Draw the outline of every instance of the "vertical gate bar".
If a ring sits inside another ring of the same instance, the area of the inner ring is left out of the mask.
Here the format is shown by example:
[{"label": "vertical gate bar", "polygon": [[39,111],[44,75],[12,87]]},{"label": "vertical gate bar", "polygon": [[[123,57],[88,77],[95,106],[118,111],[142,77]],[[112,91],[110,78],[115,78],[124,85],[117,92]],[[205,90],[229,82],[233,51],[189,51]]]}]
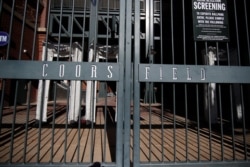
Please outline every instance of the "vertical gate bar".
[{"label": "vertical gate bar", "polygon": [[199,112],[200,114],[199,99],[200,99],[199,96],[199,86],[198,84],[194,85],[196,86],[196,107],[197,113],[196,111],[197,117],[197,146],[196,144],[197,148],[197,152],[198,156],[197,161],[199,162],[201,161],[200,156],[200,116]]},{"label": "vertical gate bar", "polygon": [[48,53],[47,52],[49,37],[49,28],[51,27],[50,24],[50,20],[51,14],[50,16],[51,8],[51,4],[53,0],[48,0],[48,7],[47,5],[48,9],[47,14],[48,18],[47,16],[46,30],[46,34],[45,45],[45,60],[47,60]]},{"label": "vertical gate bar", "polygon": [[134,73],[134,77],[133,81],[134,87],[134,100],[133,105],[134,103],[133,120],[133,137],[134,135],[133,142],[133,163],[135,167],[138,166],[139,166],[140,162],[140,84],[138,80],[139,76],[139,72],[138,65],[140,62],[140,46],[141,48],[140,39],[140,26],[141,28],[140,21],[140,0],[135,0],[134,11],[135,25],[134,26]]},{"label": "vertical gate bar", "polygon": [[221,160],[224,160],[224,136],[223,132],[224,134],[223,129],[223,118],[222,109],[223,111],[222,104],[222,100],[221,96],[222,98],[221,88],[221,84],[218,84],[219,101],[219,110],[220,124],[219,122],[220,126],[220,130],[221,144],[220,142],[221,146]]},{"label": "vertical gate bar", "polygon": [[[199,112],[200,114],[199,99],[200,99],[199,96],[199,87],[198,83],[195,84],[196,90],[196,107],[197,113],[196,111],[197,117],[197,156],[198,154],[197,158],[198,157],[197,161],[200,162],[200,116]],[[195,58],[195,65],[199,64],[198,63],[197,56],[197,43],[195,40],[194,44]]]},{"label": "vertical gate bar", "polygon": [[[16,81],[15,93],[14,102],[14,109],[12,123],[12,130],[11,137],[10,158],[10,163],[12,163],[14,144],[14,138],[15,134],[14,132],[16,120],[16,115],[17,101],[18,93],[19,81]],[[27,0],[25,2],[23,14],[23,19],[21,33],[21,37],[20,42],[21,40],[19,47],[19,51],[18,60],[21,60],[22,47],[23,43],[23,37],[26,17],[27,1]]]},{"label": "vertical gate bar", "polygon": [[25,24],[26,18],[27,4],[27,0],[25,0],[24,10],[23,13],[24,11],[23,15],[23,19],[21,31],[21,36],[20,40],[19,51],[18,60],[21,60],[22,52],[24,35]]},{"label": "vertical gate bar", "polygon": [[[222,110],[223,112],[222,103],[222,99],[221,88],[221,84],[218,84],[219,101],[219,109],[220,123],[221,143],[221,160],[224,161],[224,136],[223,132],[224,134],[223,129],[223,117]],[[220,43],[216,42],[216,51],[217,61],[217,65],[220,66],[220,62],[219,49],[219,44]]]},{"label": "vertical gate bar", "polygon": [[81,145],[80,147],[81,133],[81,121],[82,115],[81,111],[82,99],[82,87],[80,90],[80,103],[78,115],[78,120],[77,135],[77,142],[76,157],[76,162],[79,163],[80,163],[80,149]]},{"label": "vertical gate bar", "polygon": [[[75,0],[72,0],[71,3],[72,3],[71,8],[71,16],[68,18],[72,18],[68,20],[68,23],[71,23],[68,26],[68,30],[70,31],[69,48],[69,57],[70,61],[73,61],[72,52],[73,52],[72,50],[73,32],[74,24]],[[66,140],[64,158],[65,164],[67,161],[67,155],[68,145],[67,147],[68,136],[69,114],[71,112],[75,112],[76,111],[73,111],[70,111],[70,107],[67,107],[68,108],[69,108],[67,113],[66,116],[65,127],[66,125],[65,142]],[[69,106],[70,100],[71,92],[73,91],[74,93],[75,89],[76,89],[74,85],[74,90],[72,89],[72,85],[67,91],[68,96],[67,99],[67,106]],[[55,87],[54,96],[54,105],[56,102],[56,95],[57,91],[56,82],[54,82],[55,84],[54,89]],[[74,53],[74,56],[77,56],[76,61],[78,61],[78,53],[75,53],[76,51],[75,49]],[[78,129],[79,131],[80,123],[79,118],[78,121]],[[75,110],[76,109],[75,104],[71,104],[75,106],[74,107],[73,110]],[[75,86],[77,84],[75,83],[80,81],[75,81],[74,81]],[[76,98],[78,99],[73,99],[76,100],[80,100],[81,102],[81,97],[80,99]],[[76,112],[78,113],[80,113],[80,111],[77,111]],[[81,96],[81,90],[80,92],[80,98]],[[76,107],[80,110],[80,108]],[[70,83],[72,81],[71,79]],[[61,37],[60,33],[59,34]],[[75,103],[74,101],[73,103]],[[58,57],[59,59],[59,56]]]},{"label": "vertical gate bar", "polygon": [[[237,24],[235,24],[237,44],[238,58],[239,65],[241,65],[241,57],[240,48],[239,33],[237,14],[237,4],[235,0],[234,1],[234,6],[235,22]],[[246,136],[245,125],[244,110],[244,106],[242,106],[242,118],[243,138],[245,151],[244,149],[245,157],[245,161],[247,158],[247,150],[245,138]],[[240,85],[241,89],[241,97],[243,103],[243,91],[242,84]],[[249,46],[249,42],[248,45]],[[249,51],[249,47],[248,48]],[[247,27],[247,24],[246,25]]]},{"label": "vertical gate bar", "polygon": [[[60,20],[59,29],[58,37],[57,46],[57,55],[58,55],[56,59],[56,61],[59,61],[60,48],[61,40],[62,23],[63,6],[64,0],[60,0],[60,15],[59,22]],[[67,116],[69,112],[69,110],[67,106],[66,113],[66,118],[65,129],[64,134],[65,132],[64,139],[64,149],[63,158],[62,160],[65,164],[66,162],[66,154],[67,146],[66,148],[67,144]],[[69,90],[67,90],[67,100],[69,96]],[[46,52],[47,54],[47,51]],[[68,104],[68,101],[67,102]]]},{"label": "vertical gate bar", "polygon": [[152,160],[152,155],[151,157],[152,153],[152,136],[151,138],[152,134],[152,105],[151,107],[152,101],[152,95],[151,88],[152,82],[150,82],[148,83],[149,93],[149,98],[148,96],[149,100],[148,99],[149,106],[149,110],[148,108],[149,112],[149,116],[148,114],[149,118],[148,117],[149,121],[149,130],[148,128],[149,134],[148,132],[149,136],[148,137],[149,139],[148,144],[149,144],[148,148],[149,146],[149,162],[153,161]]},{"label": "vertical gate bar", "polygon": [[61,2],[60,5],[60,17],[59,22],[60,20],[59,29],[58,37],[57,48],[57,53],[58,57],[57,55],[57,61],[59,61],[59,54],[60,50],[61,38],[62,24],[63,20],[62,22],[63,18],[62,19],[63,14],[63,4],[64,0],[59,1]]},{"label": "vertical gate bar", "polygon": [[238,62],[240,66],[241,64],[241,62],[240,55],[241,57],[240,52],[239,38],[239,34],[238,21],[237,16],[238,18],[237,13],[237,4],[235,0],[234,1],[234,15],[235,25],[235,29],[236,33],[235,31],[236,37],[237,48]]},{"label": "vertical gate bar", "polygon": [[[165,153],[165,146],[164,142],[165,144],[164,135],[164,105],[165,107],[164,102],[164,95],[163,97],[164,91],[164,84],[162,83],[160,84],[161,90],[161,143],[162,147],[161,150],[162,154],[161,159],[162,157],[162,162],[164,162],[165,158],[164,159]],[[164,56],[163,49],[163,7],[162,0],[160,0],[160,47],[161,45],[160,50],[160,54],[161,52],[160,59],[160,64],[161,64],[165,63],[163,61],[163,54]]]},{"label": "vertical gate bar", "polygon": [[124,102],[123,104],[124,98],[124,70],[125,50],[125,22],[126,16],[125,18],[126,10],[126,1],[121,0],[119,10],[120,8],[119,19],[120,17],[119,24],[119,58],[119,64],[120,68],[119,75],[121,77],[118,84],[118,92],[117,96],[118,100],[117,105],[117,119],[116,138],[116,163],[117,167],[122,167],[123,165],[123,152],[124,144],[123,146],[124,140],[123,122],[124,120]]},{"label": "vertical gate bar", "polygon": [[[67,100],[66,115],[65,126],[65,130],[64,134],[65,132],[64,141],[64,147],[63,162],[66,163],[67,163],[67,152],[68,138],[67,140],[68,132],[68,119],[69,109],[68,105],[69,106],[70,90],[71,89],[67,89]],[[58,91],[53,92],[55,93]],[[56,90],[56,85],[55,88]],[[55,105],[55,102],[54,103]]]},{"label": "vertical gate bar", "polygon": [[[151,57],[150,53],[149,49],[150,51],[151,39],[150,41],[151,33],[151,14],[150,10],[151,4],[151,0],[145,0],[145,7],[146,11],[145,12],[146,16],[145,20],[146,18],[146,40],[145,48],[146,58],[150,59],[148,63],[152,63],[150,61]],[[149,113],[148,116],[149,123],[148,128],[148,146],[149,150],[148,155],[149,162],[151,162],[151,127],[151,113],[152,115],[151,108],[151,84],[150,82],[146,82],[145,85],[145,96],[144,103],[148,103],[149,105],[149,109],[147,109]]]},{"label": "vertical gate bar", "polygon": [[210,96],[208,100],[209,106],[209,107],[208,111],[209,109],[208,113],[209,121],[208,119],[209,134],[209,161],[212,161],[212,157],[213,159],[212,154],[213,154],[212,147],[212,130],[211,115],[211,108],[210,103],[211,105],[211,101]]},{"label": "vertical gate bar", "polygon": [[[60,17],[59,22],[60,20],[59,29],[58,37],[57,48],[57,60],[55,61],[59,61],[60,48],[61,42],[62,26],[63,6],[64,0],[61,0],[60,3]],[[65,126],[64,145],[64,150],[63,157],[62,161],[65,163],[66,163],[67,153],[66,155],[67,149],[67,141],[68,125],[67,121],[68,117],[69,109],[67,106],[66,111],[66,119]],[[68,106],[69,92],[69,88],[67,91],[67,104]]]},{"label": "vertical gate bar", "polygon": [[[48,54],[48,41],[49,35],[50,19],[51,3],[52,3],[51,0],[48,0],[48,3],[47,8],[48,6],[47,15],[50,17],[47,17],[46,26],[46,34],[45,45],[43,51],[44,56],[44,60],[41,61],[47,60]],[[55,103],[53,104],[53,108],[52,125],[52,132],[51,136],[52,134],[51,145],[51,149],[49,162],[52,163],[53,163],[54,144],[55,125]],[[43,111],[43,106],[42,104],[41,108],[40,110]],[[44,96],[44,91],[42,93],[42,97]],[[43,87],[42,89],[44,90],[44,85],[43,83]],[[42,98],[42,103],[43,105],[43,101],[44,101]],[[40,118],[40,119],[42,118],[41,113]],[[39,122],[39,126],[40,128],[40,124]]]},{"label": "vertical gate bar", "polygon": [[[236,155],[235,151],[236,151],[235,145],[235,141],[234,126],[234,117],[233,110],[234,112],[233,107],[233,84],[230,84],[230,102],[231,106],[230,104],[231,118],[231,122],[232,138],[232,143],[233,147],[232,145],[233,149],[232,147],[233,151],[233,160],[236,160]],[[229,49],[229,44],[227,44],[228,59],[228,63],[231,67],[231,63]]]},{"label": "vertical gate bar", "polygon": [[[107,148],[106,144],[107,140],[106,138],[107,132],[107,122],[108,124],[107,117],[107,105],[108,103],[107,96],[105,96],[105,105],[103,113],[104,111],[104,134],[103,132],[104,143],[103,141],[104,145],[102,146],[103,154],[102,152],[103,157],[103,161],[106,162],[106,152]],[[108,61],[108,52],[109,40],[108,35],[109,37],[109,30],[108,26],[106,28],[106,47],[107,45],[106,50],[106,64]],[[109,25],[110,7],[110,0],[108,0],[107,5],[107,25],[108,25]],[[108,85],[106,81],[105,83],[105,88],[106,88],[105,92],[107,95],[108,89]]]},{"label": "vertical gate bar", "polygon": [[[97,50],[96,45],[98,41],[97,42],[98,26],[98,7],[99,1],[91,1],[90,8],[90,17],[89,24],[90,28],[89,33],[89,48],[93,43],[93,51],[95,54]],[[93,96],[91,101],[91,106],[90,106],[92,109],[90,116],[91,114],[91,120],[90,129],[91,127],[90,136],[91,140],[90,145],[91,145],[90,150],[90,162],[93,162],[94,144],[94,140],[93,142],[94,136],[94,122],[95,116],[93,112],[96,112],[95,97],[96,90],[95,87],[97,81],[90,81],[92,82],[91,87],[91,93]],[[95,60],[96,58],[96,56],[98,55],[94,55]]]},{"label": "vertical gate bar", "polygon": [[96,0],[94,4],[93,0],[90,5],[90,12],[89,29],[89,47],[91,43],[93,43],[94,49],[94,51],[96,51],[95,49],[97,42],[97,35],[98,31],[97,33],[98,21],[98,2],[100,1]]},{"label": "vertical gate bar", "polygon": [[244,96],[243,93],[244,93],[243,89],[243,85],[241,84],[240,83],[241,92],[241,96],[242,102],[241,100],[242,110],[242,121],[243,131],[243,135],[244,151],[244,160],[245,160],[249,159],[247,158],[248,156],[247,152],[248,146],[246,140],[247,142],[246,137],[246,129],[245,114],[244,100]]},{"label": "vertical gate bar", "polygon": [[[147,58],[149,62],[147,63],[154,63],[154,56],[151,52],[153,51],[154,47],[154,5],[153,0],[146,0],[145,3],[146,1],[145,7],[146,5],[146,28],[146,44],[145,48],[146,58]],[[145,94],[145,98],[144,99],[145,103],[148,103],[151,99],[152,101],[153,96],[152,96],[154,84],[149,82],[146,82]]]},{"label": "vertical gate bar", "polygon": [[[154,50],[154,0],[150,0],[149,3],[149,36],[149,44],[148,48],[149,56],[149,63],[152,64],[154,63],[154,56],[156,56],[152,53]],[[150,150],[150,161],[153,161],[151,160],[152,150],[152,103],[156,102],[155,101],[154,96],[154,84],[155,83],[151,82],[149,84],[149,103],[150,115],[149,113],[150,119],[150,126],[149,131],[150,131],[149,136],[150,146],[149,144]]]},{"label": "vertical gate bar", "polygon": [[[15,10],[15,1],[17,0],[13,0],[12,4],[11,13],[10,22],[9,31],[8,35],[9,33],[9,39],[12,39],[12,34],[13,26],[13,22]],[[7,49],[6,60],[9,60],[10,54],[9,56],[10,52],[10,47],[11,47],[9,43],[7,46]]]},{"label": "vertical gate bar", "polygon": [[[209,95],[208,97],[208,120],[209,136],[209,161],[212,161],[212,141],[211,126],[211,107],[210,103],[211,105],[211,99]],[[206,40],[205,45],[205,54],[209,53],[208,52],[208,43]],[[208,85],[211,83],[205,83]],[[205,90],[208,91],[210,90]]]},{"label": "vertical gate bar", "polygon": [[[219,114],[220,116],[222,111],[221,108],[222,110],[221,101],[221,95],[220,97],[221,93],[221,85],[220,83],[216,83],[216,90],[218,86],[218,93],[219,95],[216,94],[216,97],[218,96],[219,98],[215,98],[218,99],[219,103],[219,104],[217,108],[219,108]],[[217,63],[217,64],[215,65],[220,66],[220,58],[219,53],[220,47],[217,41],[215,42],[216,46],[216,51],[215,53],[217,60],[216,59]],[[222,152],[223,148],[222,143],[222,138],[221,140],[221,152]],[[223,153],[221,153],[221,159],[222,157],[222,155]],[[221,121],[221,116],[220,119]],[[217,116],[218,118],[218,115]],[[222,133],[221,134],[222,136]]]},{"label": "vertical gate bar", "polygon": [[232,137],[233,152],[233,160],[236,160],[236,156],[235,149],[236,151],[235,144],[235,140],[234,125],[234,121],[233,106],[233,97],[232,99],[233,93],[232,93],[233,91],[232,84],[230,84],[230,104],[231,104],[230,106],[231,110],[230,108],[231,112],[231,123]]},{"label": "vertical gate bar", "polygon": [[[70,48],[69,55],[72,55],[72,49],[73,35],[74,21],[74,19],[75,15],[74,17],[75,9],[75,0],[72,0],[72,8],[71,15],[71,19],[69,19],[70,24],[68,25],[70,30],[70,39],[69,46]],[[72,57],[70,56],[71,61],[72,59]]]},{"label": "vertical gate bar", "polygon": [[[27,148],[26,146],[28,142],[28,128],[30,116],[30,110],[31,94],[31,86],[33,81],[31,79],[28,84],[27,103],[27,109],[25,129],[25,140],[24,145],[25,145],[23,153],[24,154],[23,163],[26,163],[26,158]],[[37,31],[34,31],[33,42],[32,47],[31,60],[34,60],[35,54],[35,50],[37,42],[36,43]],[[40,8],[39,1],[40,0],[37,0],[36,4],[36,8],[35,21],[34,29],[37,30],[38,24],[39,6]]]},{"label": "vertical gate bar", "polygon": [[[106,162],[106,152],[107,148],[106,144],[107,140],[106,138],[107,134],[107,122],[108,124],[107,115],[107,107],[108,103],[107,96],[105,97],[105,101],[104,112],[103,110],[104,114],[104,131],[103,136],[104,140],[103,138],[104,142],[102,143],[104,143],[102,147],[103,152],[102,154],[103,158],[103,162]],[[108,92],[108,86],[106,81],[105,83],[106,93]],[[106,57],[109,56],[107,55],[106,55]],[[107,54],[109,52],[105,53]]]},{"label": "vertical gate bar", "polygon": [[223,117],[222,110],[223,112],[222,103],[222,97],[221,88],[221,84],[218,85],[219,101],[219,109],[220,125],[220,131],[221,135],[220,133],[221,141],[221,160],[224,161],[224,136],[223,132],[224,134],[223,129]]},{"label": "vertical gate bar", "polygon": [[[98,26],[98,11],[99,1],[91,1],[91,11],[89,25],[90,25],[89,36],[89,47],[93,42],[93,50],[95,54],[97,49],[96,46],[97,42]],[[91,139],[90,158],[90,162],[93,162],[94,144],[93,140],[94,138],[94,121],[95,117],[93,111],[96,112],[96,108],[93,107],[96,107],[94,99],[95,101],[95,95],[94,95],[96,92],[95,86],[97,81],[91,81],[93,82],[92,86],[95,87],[91,89],[93,97],[92,98],[91,96],[92,100],[91,106],[93,110],[91,112],[91,120],[92,118],[91,125],[91,134],[90,134]],[[95,60],[97,55],[95,55],[94,54]]]},{"label": "vertical gate bar", "polygon": [[176,101],[176,96],[175,92],[176,86],[177,85],[173,84],[173,141],[174,155],[174,160],[172,161],[176,162],[176,105],[175,107]]},{"label": "vertical gate bar", "polygon": [[10,153],[9,162],[12,163],[13,163],[12,160],[13,156],[14,142],[14,138],[15,134],[14,132],[16,120],[16,116],[17,108],[16,110],[17,106],[17,98],[18,94],[17,89],[18,91],[19,82],[16,82],[15,91],[14,104],[13,108],[14,106],[14,109],[12,118],[12,122],[11,131],[12,129],[11,138]]},{"label": "vertical gate bar", "polygon": [[127,0],[126,3],[126,23],[125,28],[126,26],[125,43],[125,73],[124,77],[125,81],[124,103],[124,158],[124,166],[130,166],[130,136],[131,122],[130,118],[131,110],[131,59],[132,61],[131,56],[132,50],[131,52],[132,44],[132,18],[132,0]]},{"label": "vertical gate bar", "polygon": [[[56,119],[55,114],[56,103],[53,103],[53,108],[52,123],[52,128],[51,145],[50,149],[51,148],[50,154],[50,158],[49,162],[52,163],[53,163],[54,148],[54,144],[55,138],[54,140],[55,136],[54,138],[55,130],[55,117]],[[54,95],[53,99],[54,99],[56,98],[57,90],[58,89],[54,88]],[[54,84],[54,87],[56,87],[56,84]]]},{"label": "vertical gate bar", "polygon": [[[145,5],[145,9],[146,19],[145,17],[146,21],[146,29],[145,31],[146,37],[145,41],[146,39],[146,45],[145,49],[146,57],[147,59],[149,55],[150,45],[150,40],[149,36],[150,32],[150,8],[149,4],[151,0],[144,0]],[[147,88],[146,89],[147,91]],[[146,95],[147,97],[147,94]]]},{"label": "vertical gate bar", "polygon": [[[32,47],[31,60],[34,60],[35,56],[35,53],[36,49],[35,51],[37,43],[36,37],[37,39],[37,31],[34,31],[34,34]],[[38,26],[39,12],[40,8],[40,4],[39,0],[37,0],[36,9],[35,20],[35,24],[34,29],[37,30]]]},{"label": "vertical gate bar", "polygon": [[[94,83],[90,86],[92,86],[91,91],[93,92],[90,94],[94,95],[90,98],[92,98],[91,108],[92,106],[92,108],[90,128],[91,128],[90,137],[91,140],[90,145],[91,145],[90,150],[90,162],[93,162],[94,150],[94,137],[95,133],[94,126],[94,118],[96,117],[93,115],[97,113],[93,113],[93,111],[96,112],[95,108],[94,110],[95,105],[93,104],[96,102],[93,102],[97,99],[95,99],[95,95],[93,94],[97,93],[94,91],[96,90],[95,87],[97,81],[91,81]],[[94,53],[96,53],[96,47],[94,47]]]},{"label": "vertical gate bar", "polygon": [[[84,0],[83,17],[82,26],[83,24],[82,33],[82,42],[81,42],[82,50],[81,57],[82,55],[82,60],[84,60],[84,55],[85,57],[84,50],[85,41],[84,38],[85,27],[86,19],[86,0]],[[77,163],[80,163],[80,153],[81,149],[80,145],[81,135],[82,137],[81,132],[81,130],[79,130],[78,133],[78,141],[77,146],[78,144],[77,151]],[[78,128],[81,127],[81,123],[79,120],[78,127]],[[81,111],[79,114],[79,119],[81,119],[82,115],[81,116]],[[85,100],[86,102],[86,99]]]},{"label": "vertical gate bar", "polygon": [[185,101],[185,136],[186,150],[185,149],[186,153],[186,163],[188,160],[188,108],[187,93],[187,85],[185,82],[184,87]]},{"label": "vertical gate bar", "polygon": [[[4,100],[4,94],[6,87],[6,81],[4,78],[2,81],[2,88],[1,103],[0,114],[1,112],[0,119],[0,125],[2,124],[2,116],[3,112]],[[13,21],[14,16],[15,0],[13,0],[12,5],[11,11],[10,22],[9,30],[8,35],[9,33],[9,39],[13,38],[12,37]],[[10,59],[9,58],[10,50],[10,44],[8,44],[7,47],[6,60]],[[0,126],[0,131],[1,133],[1,127],[3,126]]]},{"label": "vertical gate bar", "polygon": [[[83,25],[82,28],[83,26],[82,31],[82,48],[84,51],[85,46],[84,48],[85,42],[84,38],[85,34],[84,32],[85,32],[86,17],[86,9],[87,11],[86,5],[87,7],[86,2],[88,0],[84,0],[83,16],[83,20],[82,23]],[[82,60],[84,60],[84,54],[85,56],[84,52],[83,50],[82,52]]]},{"label": "vertical gate bar", "polygon": [[[54,138],[55,130],[55,121],[56,117],[55,114],[56,110],[55,112],[56,107],[56,103],[53,103],[53,108],[52,123],[52,132],[51,136],[52,134],[51,141],[51,146],[50,157],[50,161],[48,162],[53,163],[54,150],[54,146],[55,136]],[[53,99],[55,99],[57,94],[56,84],[54,81],[54,88],[55,86],[54,91],[54,95]],[[68,108],[67,106],[66,108]],[[68,97],[67,98],[68,100]]]},{"label": "vertical gate bar", "polygon": [[246,34],[247,40],[246,38],[247,42],[247,47],[248,45],[247,49],[248,53],[248,58],[249,58],[248,62],[250,65],[250,41],[249,37],[250,39],[249,32],[249,22],[248,21],[249,19],[247,13],[248,15],[247,5],[246,0],[244,0],[244,12],[245,20],[246,26],[245,24],[246,28]]},{"label": "vertical gate bar", "polygon": [[[188,160],[188,110],[187,93],[187,85],[185,82],[184,86],[185,102],[185,135],[186,151],[186,163]],[[186,27],[185,18],[185,4],[184,0],[182,0],[182,20],[183,18],[182,22],[183,28],[182,26],[183,30],[183,51],[184,61],[184,65],[186,65],[186,32],[185,25]]]},{"label": "vertical gate bar", "polygon": [[[247,42],[247,52],[249,56],[248,57],[248,62],[250,66],[250,48],[249,29],[248,15],[247,15],[248,13],[246,0],[244,0],[244,12],[245,20],[246,26],[245,24],[246,28],[246,34],[247,40],[246,38]],[[246,146],[245,144],[246,156],[246,160],[249,160],[248,155],[249,151],[248,153],[249,146]],[[244,119],[243,117],[244,121],[246,119],[245,112],[244,113],[245,109],[243,109]],[[242,98],[241,98],[243,101],[243,90],[242,93]],[[244,104],[242,105],[244,108]],[[245,132],[244,135],[246,135]],[[244,103],[244,101],[242,102]],[[242,88],[242,85],[241,86]],[[246,142],[245,143],[246,145]]]},{"label": "vertical gate bar", "polygon": [[[103,142],[104,144],[100,147],[102,147],[102,156],[103,162],[106,162],[106,139],[105,135],[106,137],[107,123],[107,101],[108,85],[106,80],[103,84],[104,84],[105,91],[104,89],[104,91],[106,95],[105,97],[103,111],[102,111],[104,115],[104,125]],[[108,35],[109,35],[108,26],[106,26],[106,37],[105,39],[106,43],[105,41],[106,50],[105,48],[106,53],[105,55],[106,59],[105,61],[107,64],[108,60],[108,48],[109,44]],[[107,9],[106,7],[107,14],[106,12],[107,20],[107,25],[109,25],[109,0],[107,0]],[[102,137],[101,135],[101,139],[102,141]]]},{"label": "vertical gate bar", "polygon": [[[19,84],[19,80],[16,80],[15,94],[14,101],[14,109],[12,123],[12,127],[11,140],[11,144],[10,159],[10,163],[12,163],[14,144],[14,138],[15,134],[14,132],[16,121],[17,104],[17,97],[19,96],[18,92]],[[24,33],[26,17],[27,5],[27,0],[25,0],[24,5],[23,14],[23,18],[21,32],[20,44],[19,47],[18,60],[22,60],[21,59],[23,44]],[[24,147],[26,147],[25,145]]]},{"label": "vertical gate bar", "polygon": [[[174,82],[173,84],[173,138],[174,156],[174,160],[172,161],[176,162],[176,105],[175,107],[176,101],[175,92],[176,86]],[[171,0],[171,36],[172,52],[172,64],[175,64],[175,60],[174,57],[175,55],[174,46],[175,48],[174,43],[174,29],[173,25],[174,21],[173,10],[173,0]]]},{"label": "vertical gate bar", "polygon": [[78,115],[77,131],[77,141],[76,156],[76,162],[79,163],[80,163],[80,150],[81,144],[80,146],[81,134],[81,121],[82,115],[81,111],[82,99],[82,88],[79,90],[81,91],[80,94],[80,103]]}]

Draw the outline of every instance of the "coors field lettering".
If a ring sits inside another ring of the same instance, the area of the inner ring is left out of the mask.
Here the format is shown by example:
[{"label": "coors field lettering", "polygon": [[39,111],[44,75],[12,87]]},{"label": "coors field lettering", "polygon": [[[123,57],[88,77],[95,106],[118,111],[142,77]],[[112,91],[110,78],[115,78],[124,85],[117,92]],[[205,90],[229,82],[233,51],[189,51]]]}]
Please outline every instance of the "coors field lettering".
[{"label": "coors field lettering", "polygon": [[108,66],[108,70],[109,74],[107,76],[108,78],[112,78],[113,77],[111,69],[114,67],[112,66]]},{"label": "coors field lettering", "polygon": [[47,76],[47,73],[45,72],[45,68],[49,67],[48,66],[48,64],[43,64],[42,76],[45,77]]},{"label": "coors field lettering", "polygon": [[177,68],[173,68],[173,80],[177,80],[178,79],[177,76]]},{"label": "coors field lettering", "polygon": [[95,65],[90,66],[92,67],[91,74],[91,78],[97,78],[97,66]]},{"label": "coors field lettering", "polygon": [[146,73],[145,79],[148,80],[148,76],[150,69],[150,67],[145,67]]},{"label": "coors field lettering", "polygon": [[60,64],[59,69],[59,77],[64,77],[65,67],[65,65],[64,64]]},{"label": "coors field lettering", "polygon": [[205,81],[206,79],[206,73],[205,68],[200,68],[200,71],[197,71],[197,69],[193,69],[190,67],[183,68],[179,67],[175,67],[169,68],[163,66],[158,68],[160,69],[158,70],[154,70],[156,69],[152,67],[152,70],[150,65],[146,67],[144,67],[145,71],[145,75],[144,79],[147,80],[158,80],[158,79],[162,81],[166,80],[167,81],[171,80],[174,81],[182,81],[186,80],[187,81],[198,80]]},{"label": "coors field lettering", "polygon": [[190,76],[190,68],[187,68],[187,80],[191,81],[192,79]]},{"label": "coors field lettering", "polygon": [[206,80],[206,72],[204,68],[201,68],[201,80]]},{"label": "coors field lettering", "polygon": [[[69,77],[72,78],[77,78],[81,80],[82,80],[87,76],[89,76],[91,78],[97,78],[97,77],[102,75],[102,77],[105,76],[104,78],[111,79],[114,77],[113,71],[114,67],[111,65],[103,66],[99,66],[99,68],[98,69],[98,65],[83,66],[82,64],[75,64],[72,68],[72,65],[67,63],[63,63],[55,65],[58,67],[52,66],[51,67],[50,63],[45,63],[43,64],[42,65],[42,76],[45,79],[55,75],[61,79]],[[73,71],[69,73],[68,70]],[[89,69],[88,71],[86,68],[86,67]],[[86,71],[83,73],[84,69]],[[85,74],[87,75],[82,75]]]},{"label": "coors field lettering", "polygon": [[75,77],[76,76],[78,79],[81,75],[81,65],[76,65]]}]

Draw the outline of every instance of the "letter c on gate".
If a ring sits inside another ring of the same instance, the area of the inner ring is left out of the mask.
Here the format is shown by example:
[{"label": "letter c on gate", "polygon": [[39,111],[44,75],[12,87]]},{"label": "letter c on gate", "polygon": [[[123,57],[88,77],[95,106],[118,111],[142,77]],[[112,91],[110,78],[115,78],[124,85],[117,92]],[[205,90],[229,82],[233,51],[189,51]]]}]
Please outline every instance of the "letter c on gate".
[{"label": "letter c on gate", "polygon": [[49,67],[48,66],[48,64],[43,64],[42,75],[43,77],[47,77],[47,73],[45,72],[45,68]]}]

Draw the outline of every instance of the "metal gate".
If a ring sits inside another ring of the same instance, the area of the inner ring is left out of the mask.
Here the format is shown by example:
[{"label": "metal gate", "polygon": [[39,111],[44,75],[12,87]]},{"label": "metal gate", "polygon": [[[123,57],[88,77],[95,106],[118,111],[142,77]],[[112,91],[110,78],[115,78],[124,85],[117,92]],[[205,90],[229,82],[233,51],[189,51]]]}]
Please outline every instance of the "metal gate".
[{"label": "metal gate", "polygon": [[159,166],[249,166],[250,150],[249,110],[250,88],[250,51],[248,18],[250,17],[249,2],[245,0],[130,0],[125,1],[115,0],[0,0],[0,7],[0,146],[0,166]]}]

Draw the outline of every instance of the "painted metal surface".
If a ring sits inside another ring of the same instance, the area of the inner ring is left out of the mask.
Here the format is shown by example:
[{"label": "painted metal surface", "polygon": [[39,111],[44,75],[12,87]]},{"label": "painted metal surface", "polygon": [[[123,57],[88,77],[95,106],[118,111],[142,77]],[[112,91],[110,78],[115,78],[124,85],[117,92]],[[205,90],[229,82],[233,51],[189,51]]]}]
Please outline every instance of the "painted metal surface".
[{"label": "painted metal surface", "polygon": [[[228,15],[232,18],[231,41],[223,43],[215,41],[194,41],[192,35],[191,0],[174,1],[144,0],[107,0],[103,1],[93,0],[49,0],[46,32],[38,33],[45,36],[45,41],[54,41],[54,43],[44,42],[41,60],[36,61],[37,45],[42,44],[37,39],[37,31],[34,31],[34,40],[27,52],[26,43],[30,42],[23,37],[25,28],[31,27],[36,30],[38,26],[39,5],[40,1],[35,4],[25,0],[23,4],[18,1],[0,1],[0,12],[2,17],[3,11],[9,13],[10,23],[7,28],[12,44],[1,48],[0,73],[0,91],[1,99],[0,116],[1,152],[5,153],[7,147],[10,151],[0,157],[0,166],[91,166],[96,158],[100,161],[102,166],[134,167],[143,166],[249,166],[250,151],[249,130],[249,90],[250,78],[249,55],[248,1],[228,1]],[[61,81],[67,83],[63,100],[58,100],[56,95],[63,92],[51,85]],[[20,42],[16,42],[17,34],[12,23],[17,18],[22,24],[20,30]],[[27,103],[19,104],[18,100],[20,88],[27,90]],[[99,90],[99,82],[103,82],[102,89],[104,95],[100,105]],[[37,16],[27,24],[26,15],[33,12]],[[37,143],[32,149],[28,148],[30,140]],[[19,148],[18,142],[22,136],[24,148]],[[224,57],[217,56],[222,48],[225,52]],[[30,158],[27,150],[36,150]],[[32,88],[37,92],[37,96],[32,98]],[[32,127],[35,120],[39,120],[36,127]],[[26,81],[25,88],[21,84],[20,80]],[[112,93],[116,97],[109,98],[108,93]],[[25,120],[23,116],[23,110],[27,110]],[[45,151],[45,147],[48,142],[51,146]],[[15,5],[24,12],[16,11]],[[94,156],[101,152],[101,157]],[[210,46],[214,47],[212,53]],[[233,48],[237,53],[231,52]],[[204,92],[204,86],[208,93]]]}]

